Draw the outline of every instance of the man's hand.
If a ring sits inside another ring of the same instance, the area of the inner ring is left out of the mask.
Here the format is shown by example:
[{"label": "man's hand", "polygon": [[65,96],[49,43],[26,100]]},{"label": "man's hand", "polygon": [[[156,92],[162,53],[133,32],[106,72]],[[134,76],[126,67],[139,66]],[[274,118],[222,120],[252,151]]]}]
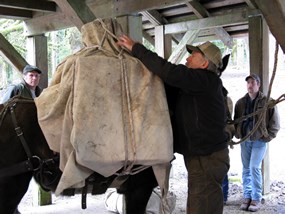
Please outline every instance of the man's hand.
[{"label": "man's hand", "polygon": [[127,50],[132,51],[132,48],[135,43],[132,39],[125,35],[121,35],[123,36],[119,37],[119,39],[117,43],[117,45],[121,46],[126,48]]}]

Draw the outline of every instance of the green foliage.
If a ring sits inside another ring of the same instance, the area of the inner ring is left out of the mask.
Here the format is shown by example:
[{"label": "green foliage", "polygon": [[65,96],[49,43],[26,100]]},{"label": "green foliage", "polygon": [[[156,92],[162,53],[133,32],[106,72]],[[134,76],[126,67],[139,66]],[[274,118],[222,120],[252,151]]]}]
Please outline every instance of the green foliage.
[{"label": "green foliage", "polygon": [[[47,33],[46,34],[48,42],[48,64],[49,70],[53,69],[68,56],[72,54],[81,48],[82,48],[81,34],[76,27],[66,29]],[[13,46],[21,55],[25,59],[27,52],[26,48],[27,38],[24,33],[24,22],[19,20],[0,19],[0,32]],[[19,80],[20,76],[6,60],[0,56],[0,89],[15,81]],[[52,76],[51,72],[48,73],[50,78]]]},{"label": "green foliage", "polygon": [[[11,43],[16,50],[20,53],[23,58],[25,58],[26,54],[26,38],[24,35],[24,26],[22,21],[17,20],[17,21],[6,19],[0,19],[0,32],[4,37],[5,39]],[[7,62],[6,62],[4,58],[0,57],[0,89],[5,87],[9,84],[20,78],[19,73],[14,71],[14,68]]]}]

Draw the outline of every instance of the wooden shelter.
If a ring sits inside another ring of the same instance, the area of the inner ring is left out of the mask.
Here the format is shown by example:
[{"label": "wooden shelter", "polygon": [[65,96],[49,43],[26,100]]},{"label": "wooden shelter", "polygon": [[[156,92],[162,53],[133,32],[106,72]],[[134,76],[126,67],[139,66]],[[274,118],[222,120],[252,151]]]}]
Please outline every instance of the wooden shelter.
[{"label": "wooden shelter", "polygon": [[[48,70],[47,63],[47,43],[46,32],[75,26],[79,29],[86,23],[98,18],[116,17],[127,34],[140,41],[143,37],[154,45],[157,53],[175,63],[179,61],[185,52],[185,45],[189,43],[219,39],[228,47],[232,47],[234,37],[243,36],[248,36],[249,40],[250,60],[250,72],[259,73],[263,83],[262,87],[264,92],[268,91],[269,75],[269,51],[268,36],[270,31],[276,39],[285,53],[285,0],[279,0],[166,0],[21,0],[0,0],[0,17],[23,20],[26,28],[25,32],[28,39],[28,59],[23,59],[6,39],[0,33],[0,49],[3,56],[10,61],[20,72],[27,62],[37,65],[44,70]],[[269,192],[269,176],[265,173],[265,193]],[[41,87],[47,86],[47,76],[42,76]],[[173,51],[170,42],[174,42],[178,45]],[[268,166],[265,159],[265,172]]]}]

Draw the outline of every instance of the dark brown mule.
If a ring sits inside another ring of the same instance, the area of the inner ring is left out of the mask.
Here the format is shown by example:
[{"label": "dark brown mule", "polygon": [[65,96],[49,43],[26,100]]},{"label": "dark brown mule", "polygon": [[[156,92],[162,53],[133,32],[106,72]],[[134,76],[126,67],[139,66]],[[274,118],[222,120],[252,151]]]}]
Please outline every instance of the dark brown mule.
[{"label": "dark brown mule", "polygon": [[[0,187],[0,213],[7,214],[17,213],[17,207],[28,188],[31,179],[33,175],[37,175],[36,178],[41,180],[45,183],[42,179],[44,179],[54,175],[54,171],[58,172],[57,164],[52,167],[51,171],[47,169],[50,162],[54,162],[54,153],[50,150],[37,121],[37,112],[33,99],[26,99],[19,97],[15,97],[8,102],[0,106]],[[55,191],[57,181],[55,181],[53,186],[47,181],[48,186],[41,186]],[[43,176],[46,172],[47,177]],[[42,170],[44,166],[45,171]]]},{"label": "dark brown mule", "polygon": [[[54,191],[58,182],[60,173],[58,167],[58,160],[48,146],[37,120],[37,112],[35,104],[32,99],[26,99],[19,97],[15,97],[3,105],[0,105],[0,197],[0,214],[12,214],[17,212],[17,207],[28,188],[32,175],[40,185],[45,189]],[[127,214],[145,214],[146,206],[153,189],[157,184],[152,168],[151,167],[134,175],[128,176],[125,182],[118,188],[118,192],[125,195],[126,211]],[[92,194],[101,194],[105,192],[116,176],[106,178],[96,173],[94,173],[86,183],[93,185]],[[66,190],[65,194],[73,194],[74,190]],[[15,126],[15,119],[17,124]]]}]

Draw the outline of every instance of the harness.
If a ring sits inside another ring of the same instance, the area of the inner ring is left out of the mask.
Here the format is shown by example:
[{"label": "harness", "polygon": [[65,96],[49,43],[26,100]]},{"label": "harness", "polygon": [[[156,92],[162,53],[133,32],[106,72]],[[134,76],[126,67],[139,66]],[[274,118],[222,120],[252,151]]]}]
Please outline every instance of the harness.
[{"label": "harness", "polygon": [[[15,96],[15,97],[11,99],[6,103],[5,104],[3,109],[0,113],[1,117],[0,118],[0,126],[1,126],[4,119],[4,117],[7,113],[7,111],[10,111],[11,116],[14,127],[16,134],[20,141],[24,149],[27,156],[27,160],[21,162],[4,168],[0,170],[0,178],[18,175],[23,173],[30,172],[42,171],[43,167],[43,165],[48,165],[52,162],[56,161],[55,157],[46,160],[42,160],[40,157],[33,155],[24,137],[24,136],[23,132],[21,128],[18,124],[14,109],[15,109],[16,105],[19,100],[22,102],[33,102],[33,100],[32,99],[24,98],[17,96]],[[45,185],[42,186],[45,187]]]}]

